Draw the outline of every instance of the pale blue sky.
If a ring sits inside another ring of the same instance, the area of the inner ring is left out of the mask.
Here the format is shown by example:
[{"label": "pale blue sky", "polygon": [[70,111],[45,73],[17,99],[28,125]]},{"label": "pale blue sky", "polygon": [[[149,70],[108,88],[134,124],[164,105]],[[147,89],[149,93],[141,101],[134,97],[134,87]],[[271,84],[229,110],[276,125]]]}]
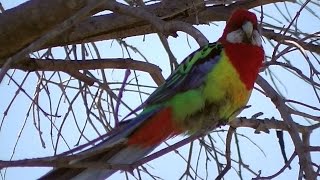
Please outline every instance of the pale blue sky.
[{"label": "pale blue sky", "polygon": [[[242,157],[245,163],[250,165],[255,171],[262,170],[262,175],[269,175],[273,174],[283,166],[283,159],[280,152],[276,136],[274,130],[269,133],[254,134],[254,130],[250,129],[240,128],[238,131],[250,137],[254,142],[260,146],[267,155],[266,157],[250,142],[246,138],[241,138]],[[0,160],[6,160],[10,158],[16,139],[25,118],[25,115],[28,110],[30,102],[26,96],[20,93],[10,110],[8,117],[6,117],[3,128],[0,133],[0,143],[4,148],[0,148]],[[139,48],[147,58],[151,62],[160,66],[165,77],[169,76],[168,57],[156,35],[148,35],[144,38],[140,37],[125,38],[126,42]],[[278,83],[282,93],[287,97],[292,99],[304,101],[312,105],[320,107],[312,93],[312,89],[281,68],[274,67],[273,71],[286,86],[286,91],[280,83]],[[29,118],[16,150],[14,159],[20,159],[52,155],[50,148],[42,149],[40,141],[33,125],[32,118]],[[185,164],[181,159],[173,153],[171,153],[149,163],[155,169],[150,171],[166,179],[178,179],[185,169]],[[245,111],[240,115],[249,117],[259,111],[265,112],[264,117],[269,118],[274,117],[279,118],[279,113],[275,111],[274,107],[267,98],[254,91],[249,103],[253,107]],[[178,33],[180,37],[174,38],[170,37],[169,40],[171,50],[179,62],[198,47],[194,40],[189,35],[190,48],[187,42],[186,34],[182,33]],[[34,179],[45,173],[50,168],[12,168],[7,170],[6,179]],[[7,85],[7,81],[0,85],[1,98],[0,113],[2,114],[17,90],[15,84]],[[114,41],[111,47],[111,41],[104,41],[97,43],[102,57],[122,57],[121,49]],[[221,34],[225,23],[220,21],[219,26],[211,24],[210,26],[206,25],[196,26],[211,42],[215,42]],[[320,23],[308,23],[313,20],[318,21],[308,13],[303,11],[301,17],[298,21],[300,27],[304,27],[302,31],[309,32],[314,32],[320,30]],[[307,65],[299,53],[291,53],[285,57],[302,70],[308,71]],[[298,171],[297,158],[292,163],[293,169],[285,171],[278,179],[296,179]],[[136,95],[132,93],[126,93],[124,99],[131,104],[132,109],[140,104]],[[32,72],[24,88],[32,96],[36,79]],[[108,70],[108,77],[115,81],[117,80],[122,81],[123,76],[123,72]],[[6,9],[16,6],[24,0],[1,0],[2,5]],[[264,7],[264,12],[275,17],[280,17],[278,13],[273,5]],[[293,147],[289,136],[285,132],[285,138],[287,145],[287,155],[290,156],[293,151]],[[139,82],[154,85],[151,78],[146,74],[139,75]],[[213,135],[216,141],[216,145],[224,152],[224,145],[216,133]],[[319,146],[320,144],[318,140],[313,137],[320,137],[319,129],[311,138],[311,144]],[[264,20],[273,23],[277,26],[289,25],[286,21],[282,20],[283,25],[265,16]],[[299,6],[288,3],[290,12],[294,16]],[[213,162],[209,166],[212,170],[209,179],[213,179],[216,175],[216,168]],[[60,96],[56,87],[52,87],[50,91],[53,99]],[[233,179],[237,178],[236,172],[232,170],[227,174],[226,179]],[[14,77],[20,83],[25,73],[17,72]],[[50,136],[49,132],[43,132],[47,145],[50,146]],[[117,173],[109,179],[124,179],[123,173]],[[189,144],[178,150],[183,154],[188,154]],[[76,139],[78,135],[71,132],[67,135],[68,140]],[[270,55],[273,49],[268,45],[264,44],[265,50]],[[320,158],[319,154],[314,154],[314,162],[320,162]],[[196,161],[198,148],[194,149],[193,163]],[[243,170],[244,174],[244,179],[248,179],[252,175]],[[233,157],[237,157],[234,142],[232,146]],[[142,59],[139,55],[132,53],[131,54],[134,59]],[[95,133],[88,132],[87,135],[92,138],[96,137]],[[77,111],[80,114],[85,111],[76,105]],[[205,171],[200,169],[200,175],[205,178]],[[46,98],[42,98],[41,105],[47,103]],[[127,113],[126,109],[121,109],[123,115]],[[301,118],[296,121],[306,124]],[[43,118],[43,125],[49,122]],[[68,125],[63,129],[66,131],[68,127],[73,127]],[[225,133],[221,133],[221,137],[225,138]],[[204,170],[204,163],[200,167]],[[283,8],[283,3],[278,5]],[[148,90],[152,93],[152,88]],[[147,175],[145,179],[150,179]]]}]

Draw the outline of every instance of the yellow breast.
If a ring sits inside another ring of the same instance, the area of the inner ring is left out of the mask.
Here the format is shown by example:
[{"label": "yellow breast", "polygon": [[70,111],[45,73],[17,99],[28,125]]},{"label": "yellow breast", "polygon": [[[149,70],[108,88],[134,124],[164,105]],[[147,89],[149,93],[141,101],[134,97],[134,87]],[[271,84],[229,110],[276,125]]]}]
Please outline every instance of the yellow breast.
[{"label": "yellow breast", "polygon": [[206,85],[204,87],[203,92],[204,98],[208,102],[215,104],[216,110],[216,118],[225,119],[231,120],[238,114],[239,110],[245,106],[249,98],[251,91],[248,91],[245,86],[242,82],[236,70],[232,65],[230,61],[223,51],[221,54],[221,59],[217,63],[214,70],[208,74]]}]

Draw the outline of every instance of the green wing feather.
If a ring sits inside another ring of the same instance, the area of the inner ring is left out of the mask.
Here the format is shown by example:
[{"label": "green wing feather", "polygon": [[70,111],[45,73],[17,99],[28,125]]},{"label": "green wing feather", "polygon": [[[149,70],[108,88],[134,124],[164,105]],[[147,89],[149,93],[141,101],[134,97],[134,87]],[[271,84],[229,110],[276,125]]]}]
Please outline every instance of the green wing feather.
[{"label": "green wing feather", "polygon": [[206,74],[214,68],[215,63],[219,60],[220,54],[223,48],[220,43],[211,43],[207,45],[202,47],[197,50],[184,59],[174,72],[167,78],[166,82],[155,90],[148,98],[145,103],[146,106],[162,103],[166,101],[176,94],[180,92],[185,92],[185,91],[199,87],[204,82]]}]

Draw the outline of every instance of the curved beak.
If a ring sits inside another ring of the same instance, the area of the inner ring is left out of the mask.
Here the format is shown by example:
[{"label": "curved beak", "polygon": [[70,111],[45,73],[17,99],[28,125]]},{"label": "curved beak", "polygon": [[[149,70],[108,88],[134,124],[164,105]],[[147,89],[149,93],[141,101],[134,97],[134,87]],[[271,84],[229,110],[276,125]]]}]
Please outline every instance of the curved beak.
[{"label": "curved beak", "polygon": [[242,30],[244,31],[247,38],[250,39],[251,39],[253,32],[254,29],[253,26],[252,22],[248,21],[246,21],[242,26]]}]

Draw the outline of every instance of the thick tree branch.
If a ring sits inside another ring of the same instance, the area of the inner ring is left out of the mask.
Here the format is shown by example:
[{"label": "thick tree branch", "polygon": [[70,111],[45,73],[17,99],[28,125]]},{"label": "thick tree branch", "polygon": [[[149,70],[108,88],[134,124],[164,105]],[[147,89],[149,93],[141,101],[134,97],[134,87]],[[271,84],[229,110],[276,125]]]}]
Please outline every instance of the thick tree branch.
[{"label": "thick tree branch", "polygon": [[5,61],[5,63],[2,67],[0,73],[0,83],[8,70],[9,70],[11,65],[19,60],[20,60],[34,51],[41,48],[46,42],[52,39],[63,32],[65,30],[73,25],[78,22],[84,17],[88,14],[96,7],[103,3],[105,1],[93,0],[92,0],[85,6],[77,11],[70,17],[65,20],[61,23],[56,26],[47,33],[46,33],[42,36],[28,45],[18,52],[16,53],[12,56],[6,59],[0,59],[1,61]]},{"label": "thick tree branch", "polygon": [[[123,14],[109,14],[92,17],[71,28],[65,33],[55,40],[45,45],[45,47],[49,47],[65,45],[75,43],[82,43],[101,40],[119,38],[155,33],[155,29],[147,22],[137,18]],[[234,9],[241,7],[249,9],[258,6],[278,2],[282,2],[287,0],[270,0],[252,1],[248,1],[238,2],[233,5],[228,6],[228,7],[221,5],[202,8],[203,7],[198,8],[197,19],[194,13],[187,11],[190,7],[182,5],[177,9],[173,9],[170,7],[163,6],[159,3],[143,7],[145,10],[154,14],[165,21],[177,20],[193,24],[207,24],[208,22],[219,21],[226,21],[229,16]],[[287,2],[292,2],[291,0]]]},{"label": "thick tree branch", "polygon": [[194,37],[200,46],[205,46],[208,42],[208,41],[204,35],[197,29],[192,26],[192,25],[182,22],[171,22],[173,21],[167,22],[165,21],[155,15],[154,14],[147,11],[142,8],[138,9],[130,6],[123,5],[119,3],[113,1],[109,1],[108,0],[107,5],[109,9],[116,13],[122,14],[126,14],[137,18],[145,21],[153,27],[155,27],[156,31],[166,35],[176,34],[176,31],[183,31],[189,34]]},{"label": "thick tree branch", "polygon": [[[32,0],[6,11],[0,15],[0,45],[0,59],[10,56],[48,31],[88,4],[89,0],[52,1]],[[124,14],[107,14],[109,15],[95,16],[90,18],[72,27],[62,34],[52,39],[39,49],[42,49],[55,46],[61,46],[69,44],[91,42],[101,40],[119,38],[154,33],[154,29],[146,21]],[[189,7],[182,6],[177,9],[167,8],[159,3],[143,7],[147,12],[151,12],[156,16],[166,21],[177,20],[194,24],[200,23],[202,24],[214,21],[225,21],[233,10],[238,7],[248,8],[249,9],[261,5],[284,1],[291,2],[293,0],[262,0],[258,1],[253,0],[249,1],[238,2],[232,5],[226,7],[221,5],[203,8],[201,7],[197,9],[199,22],[196,22],[195,14],[188,12]],[[107,8],[104,4],[93,10],[89,15]]]},{"label": "thick tree branch", "polygon": [[56,0],[32,0],[24,3],[14,8],[7,10],[0,14],[0,59],[7,57],[17,52],[17,51],[33,41],[41,35],[48,31],[56,25],[62,22],[66,19],[85,6],[86,6],[89,0],[70,0],[66,1]]}]

